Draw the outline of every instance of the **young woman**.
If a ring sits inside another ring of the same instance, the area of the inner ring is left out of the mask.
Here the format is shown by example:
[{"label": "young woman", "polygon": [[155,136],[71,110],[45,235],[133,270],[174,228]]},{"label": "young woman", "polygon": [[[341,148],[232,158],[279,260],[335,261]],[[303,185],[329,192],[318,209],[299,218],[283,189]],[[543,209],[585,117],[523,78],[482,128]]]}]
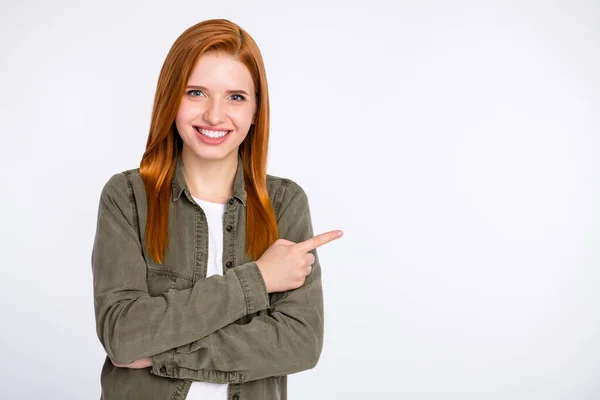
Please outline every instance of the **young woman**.
[{"label": "young woman", "polygon": [[266,174],[269,127],[269,103],[266,75],[261,54],[255,42],[243,29],[228,20],[219,19],[200,22],[181,33],[168,54],[159,77],[147,146],[139,167],[114,174],[104,185],[100,198],[96,232],[92,253],[95,313],[98,337],[107,354],[101,373],[102,400],[143,399],[259,400],[286,399],[287,375],[315,367],[320,356],[323,340],[323,301],[320,265],[316,248],[343,235],[337,230],[314,236],[306,192],[293,180]]}]

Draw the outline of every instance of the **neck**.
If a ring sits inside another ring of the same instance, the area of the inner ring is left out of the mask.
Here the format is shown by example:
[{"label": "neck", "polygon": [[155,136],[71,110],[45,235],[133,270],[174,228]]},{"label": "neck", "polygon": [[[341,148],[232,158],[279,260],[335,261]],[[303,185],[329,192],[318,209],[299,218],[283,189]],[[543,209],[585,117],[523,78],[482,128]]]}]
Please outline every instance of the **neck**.
[{"label": "neck", "polygon": [[233,195],[233,186],[238,162],[237,153],[233,152],[224,159],[214,160],[200,159],[191,152],[184,146],[182,150],[182,157],[184,168],[184,174],[186,183],[193,197],[203,200],[216,203],[225,203],[229,197]]}]

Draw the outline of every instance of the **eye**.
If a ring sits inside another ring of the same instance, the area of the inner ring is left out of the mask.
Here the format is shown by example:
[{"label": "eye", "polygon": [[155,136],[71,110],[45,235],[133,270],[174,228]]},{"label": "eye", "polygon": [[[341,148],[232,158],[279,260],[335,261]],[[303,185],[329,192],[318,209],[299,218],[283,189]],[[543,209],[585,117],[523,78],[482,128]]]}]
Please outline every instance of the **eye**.
[{"label": "eye", "polygon": [[232,97],[238,96],[237,97],[240,99],[238,100],[233,99],[236,101],[241,101],[245,100],[245,97],[243,95],[237,94],[233,94]]},{"label": "eye", "polygon": [[[186,93],[190,95],[193,93],[204,93],[200,90],[190,90]],[[192,95],[192,97],[197,97],[199,96]]]}]

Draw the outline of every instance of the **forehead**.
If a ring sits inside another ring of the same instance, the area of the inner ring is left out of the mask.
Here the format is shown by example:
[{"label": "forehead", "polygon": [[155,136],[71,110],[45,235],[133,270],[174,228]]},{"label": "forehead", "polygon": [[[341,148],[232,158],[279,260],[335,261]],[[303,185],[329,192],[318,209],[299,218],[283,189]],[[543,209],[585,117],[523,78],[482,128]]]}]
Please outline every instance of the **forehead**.
[{"label": "forehead", "polygon": [[187,85],[195,85],[204,86],[211,90],[245,90],[249,93],[254,93],[254,86],[251,74],[242,62],[230,55],[224,53],[210,52],[202,55],[198,60],[193,69]]}]

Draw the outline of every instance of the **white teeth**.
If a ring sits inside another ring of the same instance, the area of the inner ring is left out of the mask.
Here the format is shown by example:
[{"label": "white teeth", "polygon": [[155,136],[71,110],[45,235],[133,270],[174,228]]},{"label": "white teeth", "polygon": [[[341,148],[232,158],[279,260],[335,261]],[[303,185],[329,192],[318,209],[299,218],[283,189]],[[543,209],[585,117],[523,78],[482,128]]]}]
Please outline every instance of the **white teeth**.
[{"label": "white teeth", "polygon": [[212,138],[219,138],[224,136],[230,131],[215,131],[203,129],[200,129],[196,127],[195,129],[204,135],[205,135]]}]

